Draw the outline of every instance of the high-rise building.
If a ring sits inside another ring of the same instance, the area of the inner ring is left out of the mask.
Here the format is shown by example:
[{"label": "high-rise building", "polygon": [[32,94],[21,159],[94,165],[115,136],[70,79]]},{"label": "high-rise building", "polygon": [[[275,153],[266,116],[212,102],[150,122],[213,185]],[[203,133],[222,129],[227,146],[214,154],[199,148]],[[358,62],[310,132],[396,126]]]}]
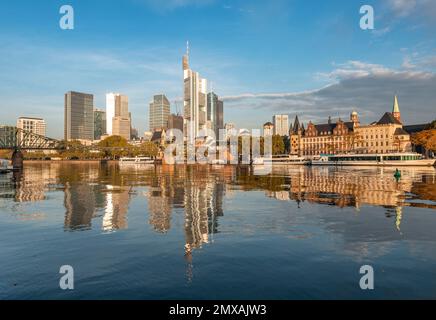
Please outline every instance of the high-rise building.
[{"label": "high-rise building", "polygon": [[183,59],[184,85],[184,132],[186,140],[191,144],[193,144],[200,131],[206,128],[207,108],[207,80],[200,77],[200,74],[190,69],[189,64],[189,46],[187,52]]},{"label": "high-rise building", "polygon": [[107,134],[120,136],[130,141],[131,117],[128,108],[128,97],[124,95],[117,93],[107,93],[106,96],[106,110]]},{"label": "high-rise building", "polygon": [[223,102],[222,100],[219,100],[218,96],[214,92],[210,92],[207,96],[207,120],[209,124],[209,128],[215,132],[215,136],[218,141],[219,138],[219,130],[224,128]]},{"label": "high-rise building", "polygon": [[225,136],[227,141],[231,136],[237,136],[238,134],[238,133],[234,124],[232,123],[226,123],[225,125],[225,129],[226,134]]},{"label": "high-rise building", "polygon": [[289,122],[288,115],[274,115],[273,118],[274,130],[274,134],[277,135],[284,136],[288,136],[289,134]]},{"label": "high-rise building", "polygon": [[94,128],[93,95],[79,92],[70,91],[65,94],[64,113],[64,140],[85,140],[92,141],[94,138]]},{"label": "high-rise building", "polygon": [[268,122],[263,125],[263,132],[264,136],[272,136],[274,133],[274,125],[270,122]]},{"label": "high-rise building", "polygon": [[[39,135],[44,136],[46,135],[46,125],[45,121],[41,118],[25,117],[20,117],[17,121],[17,128],[29,132]],[[20,140],[24,146],[25,145],[29,143],[31,142],[29,141],[22,141],[25,137],[24,133],[20,133]]]},{"label": "high-rise building", "polygon": [[170,115],[170,102],[164,94],[154,95],[153,100],[150,102],[149,115],[149,130],[153,131],[161,129],[167,129],[168,119]]},{"label": "high-rise building", "polygon": [[167,128],[170,129],[177,129],[183,132],[183,117],[179,115],[171,114],[168,118]]},{"label": "high-rise building", "polygon": [[96,109],[94,111],[94,140],[100,140],[102,136],[106,134],[106,112],[102,110]]}]

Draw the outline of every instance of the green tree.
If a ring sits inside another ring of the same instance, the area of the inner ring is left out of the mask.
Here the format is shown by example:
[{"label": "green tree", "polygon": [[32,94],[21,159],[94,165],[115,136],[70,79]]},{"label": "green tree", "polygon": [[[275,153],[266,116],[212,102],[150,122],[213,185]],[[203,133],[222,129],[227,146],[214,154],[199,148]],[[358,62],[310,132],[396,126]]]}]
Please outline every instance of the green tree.
[{"label": "green tree", "polygon": [[284,154],[285,150],[285,145],[283,139],[280,135],[273,135],[272,138],[272,154],[275,155],[280,155]]},{"label": "green tree", "polygon": [[109,158],[114,159],[130,155],[134,151],[132,146],[127,142],[127,140],[120,136],[111,136],[99,142],[97,146],[100,150],[102,154],[105,158]]}]

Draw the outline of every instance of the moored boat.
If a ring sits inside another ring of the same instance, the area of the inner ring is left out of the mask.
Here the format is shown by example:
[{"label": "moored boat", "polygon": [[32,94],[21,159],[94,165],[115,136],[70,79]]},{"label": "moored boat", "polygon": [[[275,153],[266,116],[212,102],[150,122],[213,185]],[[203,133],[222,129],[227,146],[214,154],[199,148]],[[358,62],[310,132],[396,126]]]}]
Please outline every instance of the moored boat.
[{"label": "moored boat", "polygon": [[271,158],[267,158],[255,159],[255,161],[253,161],[253,164],[272,165],[306,165],[310,164],[310,160],[304,157],[300,157],[291,155],[285,155],[283,156],[274,156]]},{"label": "moored boat", "polygon": [[435,166],[436,159],[425,159],[421,154],[410,152],[412,153],[398,153],[376,154],[353,154],[331,155],[322,155],[311,160],[311,165],[321,165],[344,166],[416,166]]},{"label": "moored boat", "polygon": [[155,160],[153,158],[149,157],[123,157],[119,159],[119,163],[122,164],[133,164],[137,165],[142,164],[155,164]]},{"label": "moored boat", "polygon": [[9,164],[9,160],[4,159],[0,159],[0,173],[7,173],[13,171],[13,167]]}]

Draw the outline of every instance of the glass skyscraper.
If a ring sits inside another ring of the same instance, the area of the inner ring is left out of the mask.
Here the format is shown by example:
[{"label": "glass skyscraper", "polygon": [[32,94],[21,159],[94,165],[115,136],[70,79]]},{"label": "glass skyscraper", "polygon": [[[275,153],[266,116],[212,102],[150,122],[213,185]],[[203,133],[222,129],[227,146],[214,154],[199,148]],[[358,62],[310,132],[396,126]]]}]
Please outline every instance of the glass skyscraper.
[{"label": "glass skyscraper", "polygon": [[149,130],[152,131],[163,129],[167,129],[168,121],[170,114],[170,103],[166,96],[162,94],[154,95],[152,103],[150,101],[149,116]]},{"label": "glass skyscraper", "polygon": [[84,93],[70,91],[65,94],[64,111],[64,140],[85,140],[92,141],[94,138],[94,118],[93,95]]}]

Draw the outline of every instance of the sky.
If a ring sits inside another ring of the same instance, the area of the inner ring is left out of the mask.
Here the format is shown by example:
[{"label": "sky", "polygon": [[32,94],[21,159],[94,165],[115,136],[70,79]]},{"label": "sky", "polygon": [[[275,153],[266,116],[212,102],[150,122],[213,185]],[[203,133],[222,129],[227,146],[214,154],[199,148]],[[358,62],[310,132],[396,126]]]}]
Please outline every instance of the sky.
[{"label": "sky", "polygon": [[[358,111],[362,123],[375,121],[392,108],[394,94],[398,95],[403,119],[406,124],[423,123],[436,119],[436,0],[329,0],[110,0],[17,0],[0,3],[0,124],[15,125],[18,116],[43,117],[47,123],[47,135],[53,138],[63,138],[64,93],[70,90],[94,94],[95,107],[105,109],[105,93],[116,92],[128,95],[134,126],[141,133],[148,129],[148,105],[154,94],[165,93],[171,102],[172,112],[182,112],[183,78],[181,59],[186,50],[186,41],[190,42],[190,66],[213,85],[213,89],[224,101],[224,121],[234,123],[240,128],[259,128],[275,114],[289,114],[292,120],[297,114],[302,122],[326,122],[328,117],[347,119],[352,110]],[[362,16],[359,11],[362,5],[372,5],[375,13],[375,30],[362,30],[359,24]],[[74,30],[62,30],[59,25],[61,6],[66,4],[74,7]]]}]

